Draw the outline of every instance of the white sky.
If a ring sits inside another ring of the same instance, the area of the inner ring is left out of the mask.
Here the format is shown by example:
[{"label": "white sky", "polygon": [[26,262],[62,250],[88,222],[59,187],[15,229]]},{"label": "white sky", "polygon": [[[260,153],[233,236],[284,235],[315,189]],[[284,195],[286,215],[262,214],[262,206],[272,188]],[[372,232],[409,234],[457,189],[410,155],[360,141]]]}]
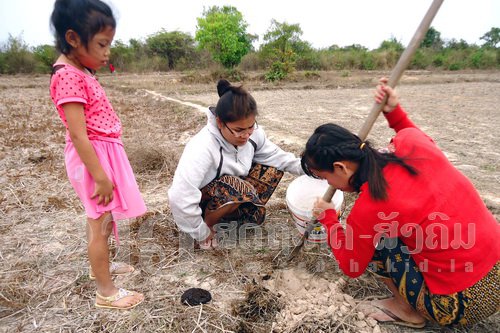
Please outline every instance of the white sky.
[{"label": "white sky", "polygon": [[[309,42],[316,48],[328,47],[334,44],[341,46],[360,44],[371,49],[378,47],[382,41],[394,37],[406,46],[433,0],[309,0],[305,1],[241,0],[105,0],[113,6],[118,23],[115,39],[128,43],[130,38],[142,39],[163,29],[170,31],[178,30],[194,35],[197,23],[196,18],[202,16],[204,7],[230,5],[235,6],[242,14],[248,25],[247,32],[258,35],[261,43],[264,34],[270,26],[271,19],[292,24],[298,23],[303,31],[302,39]],[[463,39],[469,43],[483,44],[479,38],[493,27],[500,27],[500,0],[445,0],[431,25],[441,33],[441,39]],[[54,43],[49,26],[49,20],[54,0],[0,0],[0,44],[6,43],[9,33],[15,37],[21,36],[25,42],[32,46]]]}]

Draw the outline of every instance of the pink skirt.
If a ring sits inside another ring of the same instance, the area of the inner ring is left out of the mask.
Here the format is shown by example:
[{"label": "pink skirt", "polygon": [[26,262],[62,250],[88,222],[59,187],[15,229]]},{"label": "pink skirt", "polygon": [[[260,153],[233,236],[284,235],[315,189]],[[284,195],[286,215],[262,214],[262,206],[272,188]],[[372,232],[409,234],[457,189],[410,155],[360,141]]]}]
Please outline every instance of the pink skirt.
[{"label": "pink skirt", "polygon": [[105,206],[101,204],[97,204],[98,198],[90,199],[95,190],[95,182],[80,158],[72,142],[67,138],[65,150],[65,161],[68,177],[71,183],[82,203],[85,209],[86,214],[89,218],[96,219],[107,212],[111,212],[114,221],[137,217],[143,215],[146,211],[146,207],[140,192],[127,156],[120,139],[101,137],[92,137],[90,141],[95,151],[101,165],[104,171],[115,186],[113,193],[113,200]]}]

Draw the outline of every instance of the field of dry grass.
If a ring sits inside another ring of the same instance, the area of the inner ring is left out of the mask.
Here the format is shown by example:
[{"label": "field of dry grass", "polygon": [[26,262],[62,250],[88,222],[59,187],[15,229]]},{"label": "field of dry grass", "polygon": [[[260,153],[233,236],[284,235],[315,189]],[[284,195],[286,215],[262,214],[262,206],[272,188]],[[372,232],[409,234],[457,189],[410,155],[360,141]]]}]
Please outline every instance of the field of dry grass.
[{"label": "field of dry grass", "polygon": [[[284,267],[277,267],[274,259],[283,257],[299,237],[284,203],[286,188],[293,177],[286,175],[269,203],[265,228],[248,231],[247,237],[230,238],[222,249],[208,252],[193,251],[179,234],[170,214],[166,194],[184,143],[205,124],[205,115],[195,109],[154,95],[153,91],[163,96],[207,106],[217,101],[214,81],[168,73],[141,75],[104,75],[100,79],[124,126],[124,144],[148,208],[148,213],[141,218],[120,224],[121,247],[113,249],[114,259],[131,263],[137,268],[133,275],[115,278],[118,285],[142,291],[146,297],[145,303],[128,312],[94,309],[95,285],[88,277],[84,212],[66,177],[63,158],[64,132],[48,94],[49,76],[0,76],[0,124],[2,145],[0,149],[0,332],[352,332],[413,332],[388,325],[380,325],[366,318],[359,309],[360,301],[380,294],[380,284],[367,274],[356,280],[347,279],[340,273],[324,245],[309,244],[295,261]],[[500,72],[443,73],[415,72],[404,75],[400,89],[402,100],[415,122],[434,138],[454,164],[472,179],[485,202],[498,219],[500,215],[500,139],[497,134],[500,123]],[[385,73],[336,73],[332,72],[306,78],[298,74],[292,81],[278,84],[264,83],[251,76],[245,84],[252,92],[259,105],[261,115],[259,120],[271,139],[287,150],[299,153],[307,137],[322,122],[335,121],[355,131],[359,129],[371,103],[370,93],[376,78]],[[203,306],[187,307],[180,303],[180,295],[189,287],[201,287],[212,292],[213,301]],[[472,329],[473,332],[500,332],[500,319],[498,315]],[[380,146],[391,136],[380,121],[371,135]],[[431,325],[420,332],[440,332],[439,328]],[[348,208],[355,196],[347,196]]]}]

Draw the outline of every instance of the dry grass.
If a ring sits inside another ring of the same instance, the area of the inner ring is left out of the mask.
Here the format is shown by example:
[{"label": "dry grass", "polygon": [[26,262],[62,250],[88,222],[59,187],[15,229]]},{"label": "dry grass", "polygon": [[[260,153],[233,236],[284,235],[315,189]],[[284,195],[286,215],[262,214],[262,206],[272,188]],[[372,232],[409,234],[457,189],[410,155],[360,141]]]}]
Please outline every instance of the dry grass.
[{"label": "dry grass", "polygon": [[[143,292],[147,298],[144,304],[128,312],[94,309],[95,285],[88,277],[84,216],[83,209],[66,178],[63,158],[64,132],[47,92],[48,76],[0,76],[0,132],[2,144],[0,148],[0,307],[0,332],[238,332],[271,332],[281,313],[295,304],[271,290],[266,290],[261,284],[273,280],[280,272],[273,263],[273,258],[285,255],[299,237],[283,203],[287,184],[294,178],[286,174],[269,203],[266,228],[249,232],[250,237],[228,241],[228,248],[210,252],[194,251],[178,232],[168,208],[166,193],[184,144],[205,122],[205,116],[187,107],[154,99],[142,90],[151,89],[176,98],[191,94],[215,94],[214,83],[180,83],[178,77],[170,73],[165,75],[127,75],[105,76],[101,80],[124,125],[123,140],[140,187],[148,205],[148,213],[139,219],[127,221],[120,225],[121,247],[111,247],[114,259],[133,263],[137,269],[133,275],[115,278],[117,285]],[[289,266],[299,266],[316,278],[334,282],[341,274],[325,248],[308,243],[300,257]],[[287,328],[287,332],[360,332],[356,324],[360,319],[354,309],[342,318],[324,317],[311,313],[298,324]],[[348,281],[341,291],[354,297],[355,302],[380,292],[375,281],[367,277]],[[180,303],[181,293],[191,287],[200,287],[211,291],[214,301],[203,306],[188,307]],[[498,315],[478,326],[477,332],[496,332],[500,330]],[[248,86],[254,90],[283,89],[282,85],[264,84],[250,79]],[[325,81],[320,79],[307,83],[287,83],[294,87],[311,85],[315,88],[338,83]],[[301,146],[289,143],[285,149],[299,153]],[[382,332],[404,332],[404,330],[381,327]],[[352,78],[339,78],[339,83],[349,85]],[[430,327],[427,332],[439,332],[438,328]]]}]

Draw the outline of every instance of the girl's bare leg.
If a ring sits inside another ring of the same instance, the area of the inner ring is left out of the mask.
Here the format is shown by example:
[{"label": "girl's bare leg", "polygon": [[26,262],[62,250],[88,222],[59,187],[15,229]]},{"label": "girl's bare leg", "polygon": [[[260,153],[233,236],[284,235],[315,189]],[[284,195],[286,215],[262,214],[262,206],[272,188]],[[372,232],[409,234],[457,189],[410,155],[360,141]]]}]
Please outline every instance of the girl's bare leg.
[{"label": "girl's bare leg", "polygon": [[[87,219],[88,256],[92,270],[96,280],[97,292],[104,297],[115,295],[118,291],[113,282],[109,270],[109,256],[108,239],[112,231],[112,218],[110,213],[106,213],[97,219]],[[131,296],[127,296],[120,300],[115,302],[114,305],[121,307],[130,306],[139,302],[143,298],[142,294],[136,293]]]}]

